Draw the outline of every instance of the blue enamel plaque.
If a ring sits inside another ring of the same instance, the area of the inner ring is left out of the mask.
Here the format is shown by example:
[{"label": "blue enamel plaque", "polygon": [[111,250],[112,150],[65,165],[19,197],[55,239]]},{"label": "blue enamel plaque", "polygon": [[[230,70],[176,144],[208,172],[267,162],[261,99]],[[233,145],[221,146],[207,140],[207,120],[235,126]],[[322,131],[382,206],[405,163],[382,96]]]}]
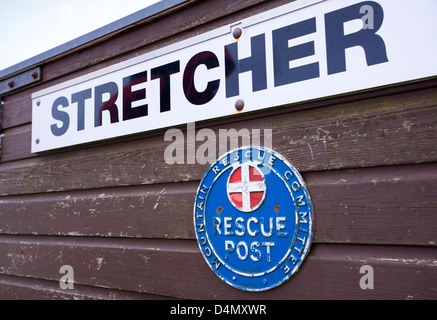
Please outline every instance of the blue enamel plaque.
[{"label": "blue enamel plaque", "polygon": [[313,209],[308,191],[299,173],[283,156],[268,148],[248,146],[233,150],[222,156],[208,168],[201,181],[196,195],[194,209],[194,224],[199,247],[209,266],[223,281],[239,289],[249,291],[262,291],[274,288],[286,281],[297,272],[309,251],[313,234]]}]

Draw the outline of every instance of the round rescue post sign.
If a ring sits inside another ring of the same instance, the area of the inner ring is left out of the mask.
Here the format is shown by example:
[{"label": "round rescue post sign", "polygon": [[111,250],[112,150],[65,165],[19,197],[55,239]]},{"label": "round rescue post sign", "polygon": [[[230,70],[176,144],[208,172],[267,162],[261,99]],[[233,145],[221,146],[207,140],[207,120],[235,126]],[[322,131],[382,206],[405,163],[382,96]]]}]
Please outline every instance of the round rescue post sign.
[{"label": "round rescue post sign", "polygon": [[199,247],[209,266],[223,281],[239,289],[249,291],[264,291],[278,286],[295,274],[309,252],[313,234],[313,208],[308,191],[299,173],[283,156],[268,148],[248,146],[233,150],[222,156],[208,168],[201,181],[196,195],[194,207],[194,224]]}]

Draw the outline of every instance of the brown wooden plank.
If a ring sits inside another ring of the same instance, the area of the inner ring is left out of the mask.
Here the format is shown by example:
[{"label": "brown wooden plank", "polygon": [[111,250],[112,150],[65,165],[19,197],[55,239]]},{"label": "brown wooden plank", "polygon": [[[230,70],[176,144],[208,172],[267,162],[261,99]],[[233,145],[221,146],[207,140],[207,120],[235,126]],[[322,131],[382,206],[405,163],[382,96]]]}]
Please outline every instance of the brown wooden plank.
[{"label": "brown wooden plank", "polygon": [[49,194],[29,195],[0,198],[0,233],[7,234],[62,235],[79,236],[132,237],[158,238],[195,239],[192,214],[194,195],[197,189],[197,182],[175,184],[101,189]]},{"label": "brown wooden plank", "polygon": [[[237,121],[211,127],[217,134],[223,128],[269,129],[273,129],[273,148],[291,161],[300,172],[437,161],[437,87],[418,92],[379,97],[340,105],[264,117],[260,112],[255,120],[251,114],[228,121]],[[115,143],[83,150],[75,150],[26,160],[0,164],[0,173],[1,195],[25,193],[34,193],[80,189],[199,180],[208,166],[187,164],[181,165],[167,165],[164,160],[164,150],[170,143],[163,140],[164,131],[160,130],[157,136],[132,141]],[[198,129],[207,125],[197,125]]]},{"label": "brown wooden plank", "polygon": [[[303,174],[313,201],[315,213],[315,242],[333,243],[426,245],[437,246],[437,163],[430,164],[345,170],[326,172],[311,172]],[[195,193],[198,186],[198,181],[184,183],[77,191],[47,194],[0,197],[0,234],[64,235],[77,236],[132,237],[178,239],[195,239],[192,214]]]},{"label": "brown wooden plank", "polygon": [[18,93],[5,97],[4,104],[2,107],[2,129],[6,129],[23,124],[30,123],[32,118],[32,108],[31,93],[38,90],[34,89],[27,89]]},{"label": "brown wooden plank", "polygon": [[[410,247],[335,245],[314,244],[309,255],[297,275],[276,289],[258,293],[248,293],[233,288],[221,281],[204,262],[195,241],[171,240],[173,241],[115,239],[109,240],[87,238],[77,239],[70,239],[63,237],[21,237],[1,236],[0,241],[0,253],[5,259],[0,260],[0,270],[2,274],[32,277],[55,281],[59,281],[60,277],[59,270],[62,265],[69,265],[73,267],[76,284],[103,287],[191,299],[436,299],[437,259],[437,248]],[[364,290],[360,288],[359,281],[362,276],[359,271],[362,265],[371,265],[374,269],[374,290]]]},{"label": "brown wooden plank", "polygon": [[362,100],[352,103],[339,106],[334,106],[325,110],[307,110],[274,122],[269,125],[274,128],[274,136],[281,138],[275,142],[283,147],[282,154],[295,163],[297,168],[302,171],[315,170],[326,170],[353,167],[388,165],[431,161],[437,153],[437,145],[436,141],[437,133],[437,96],[431,97],[426,95],[406,93],[393,96],[380,97],[376,99]]},{"label": "brown wooden plank", "polygon": [[0,299],[3,300],[145,300],[170,299],[167,297],[163,297],[135,292],[122,291],[75,284],[73,289],[61,289],[59,283],[55,281],[50,281],[39,279],[26,278],[13,276],[0,275]]},{"label": "brown wooden plank", "polygon": [[320,173],[309,173],[304,175],[307,184],[312,198],[316,215],[315,223],[316,227],[316,242],[332,242],[374,244],[394,244],[427,245],[436,246],[437,240],[437,163],[417,165],[381,167],[375,168],[332,171]]},{"label": "brown wooden plank", "polygon": [[19,159],[27,158],[31,156],[36,156],[36,154],[30,154],[31,146],[31,125],[27,124],[9,129],[3,131],[4,136],[2,137],[1,144],[2,150],[1,157],[1,161],[4,162]]}]

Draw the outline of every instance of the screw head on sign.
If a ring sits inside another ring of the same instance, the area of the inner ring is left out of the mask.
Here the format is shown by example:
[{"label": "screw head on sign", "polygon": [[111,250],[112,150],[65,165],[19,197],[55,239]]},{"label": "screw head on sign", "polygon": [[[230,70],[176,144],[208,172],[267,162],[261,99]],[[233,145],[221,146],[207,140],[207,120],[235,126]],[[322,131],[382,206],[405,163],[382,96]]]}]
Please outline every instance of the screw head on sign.
[{"label": "screw head on sign", "polygon": [[236,101],[235,106],[236,110],[238,111],[242,111],[244,107],[244,101],[240,99]]},{"label": "screw head on sign", "polygon": [[13,82],[12,80],[8,82],[8,86],[11,88],[13,88],[14,84],[14,80]]},{"label": "screw head on sign", "polygon": [[236,28],[232,31],[234,32],[232,33],[234,38],[238,40],[241,37],[242,33],[242,29],[240,28]]},{"label": "screw head on sign", "polygon": [[39,74],[35,71],[34,73],[33,71],[31,75],[33,79],[37,79],[38,75]]}]

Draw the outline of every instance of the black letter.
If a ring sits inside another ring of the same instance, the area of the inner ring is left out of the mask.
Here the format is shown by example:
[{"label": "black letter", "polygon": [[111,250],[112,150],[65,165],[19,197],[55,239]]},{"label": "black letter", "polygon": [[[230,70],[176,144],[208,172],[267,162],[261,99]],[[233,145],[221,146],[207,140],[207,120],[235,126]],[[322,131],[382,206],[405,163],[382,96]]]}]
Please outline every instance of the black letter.
[{"label": "black letter", "polygon": [[146,95],[146,89],[143,89],[132,92],[132,86],[142,83],[147,82],[147,70],[133,75],[123,78],[123,120],[128,120],[148,115],[148,104],[146,104],[132,108],[132,102],[140,100],[145,99]]},{"label": "black letter", "polygon": [[316,22],[315,18],[307,20],[284,27],[273,31],[273,50],[275,86],[279,86],[319,77],[319,63],[317,62],[293,68],[288,67],[290,61],[313,55],[315,53],[313,41],[304,43],[303,44],[291,47],[288,46],[288,40],[293,39],[316,32]]},{"label": "black letter", "polygon": [[153,69],[151,69],[151,80],[155,79],[160,78],[160,112],[170,111],[171,108],[170,103],[171,92],[170,87],[170,75],[180,72],[180,61],[176,61]]},{"label": "black letter", "polygon": [[63,123],[61,127],[59,129],[56,124],[52,124],[51,127],[51,132],[56,136],[60,136],[64,134],[68,129],[70,120],[68,113],[59,110],[57,106],[61,106],[64,108],[69,106],[69,103],[67,98],[62,96],[55,100],[52,106],[52,117],[56,120],[62,121]]},{"label": "black letter", "polygon": [[259,91],[267,88],[266,63],[265,36],[266,35],[262,34],[251,38],[251,50],[252,56],[239,60],[238,57],[238,46],[236,42],[225,46],[225,50],[226,64],[225,68],[226,76],[226,96],[227,98],[239,95],[239,74],[248,71],[252,71],[252,83],[253,91]]},{"label": "black letter", "polygon": [[[102,126],[102,112],[107,109],[110,113],[110,119],[111,123],[118,122],[119,120],[118,112],[118,108],[115,102],[118,96],[118,89],[117,84],[113,82],[111,82],[95,87],[95,117],[94,122],[95,127]],[[110,93],[110,98],[105,102],[102,101],[104,93]]]},{"label": "black letter", "polygon": [[[360,3],[329,13],[325,14],[328,74],[333,74],[346,71],[346,66],[345,49],[356,46],[360,46],[364,49],[368,66],[388,62],[386,47],[383,39],[376,33],[383,23],[384,15],[382,7],[376,2],[367,1]],[[374,24],[373,29],[368,28],[362,29],[358,32],[346,35],[344,33],[344,23],[356,19],[361,19],[360,8],[366,5],[370,5],[374,10]]]},{"label": "black letter", "polygon": [[88,89],[71,95],[71,102],[74,103],[78,102],[77,121],[77,130],[79,131],[84,130],[85,114],[84,112],[85,108],[85,100],[91,98],[91,89]]},{"label": "black letter", "polygon": [[196,68],[203,63],[208,69],[215,68],[219,66],[219,62],[215,54],[208,51],[204,51],[193,56],[187,64],[184,72],[183,79],[183,87],[185,95],[188,101],[196,105],[200,105],[205,104],[210,101],[214,98],[219,88],[220,80],[216,80],[208,82],[207,87],[203,92],[198,92],[194,85],[194,76]]}]

